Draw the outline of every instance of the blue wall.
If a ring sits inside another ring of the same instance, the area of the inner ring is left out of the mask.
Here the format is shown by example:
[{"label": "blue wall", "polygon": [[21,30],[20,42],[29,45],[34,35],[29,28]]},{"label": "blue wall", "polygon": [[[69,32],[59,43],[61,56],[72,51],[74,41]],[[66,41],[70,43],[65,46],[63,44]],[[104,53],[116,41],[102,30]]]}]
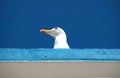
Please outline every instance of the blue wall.
[{"label": "blue wall", "polygon": [[43,61],[52,61],[50,62],[57,61],[57,62],[61,61],[70,62],[68,61],[72,62],[72,61],[74,62],[79,61],[77,62],[82,61],[94,61],[98,62],[99,61],[104,62],[102,61],[111,62],[109,61],[114,62],[112,61],[116,62],[120,62],[120,49],[40,49],[42,48],[38,49],[40,48],[34,49],[17,49],[3,48],[5,49],[0,49],[0,62],[20,61],[21,62],[28,61],[32,62],[33,60],[33,62],[38,61],[38,62]]},{"label": "blue wall", "polygon": [[47,35],[38,32],[42,28],[47,28],[49,29],[55,26],[59,26],[65,30],[67,34],[68,38],[68,41],[71,48],[120,48],[120,0],[58,0],[60,1],[54,0],[0,0],[0,47],[3,48],[52,48],[53,46],[54,39],[51,37]]}]

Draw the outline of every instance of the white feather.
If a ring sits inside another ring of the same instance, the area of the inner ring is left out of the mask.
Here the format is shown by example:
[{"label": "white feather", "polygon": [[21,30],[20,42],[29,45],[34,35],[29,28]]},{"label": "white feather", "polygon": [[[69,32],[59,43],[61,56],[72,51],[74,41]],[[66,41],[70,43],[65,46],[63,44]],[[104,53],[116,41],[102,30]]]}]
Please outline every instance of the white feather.
[{"label": "white feather", "polygon": [[53,30],[53,32],[48,34],[55,38],[54,47],[54,49],[64,48],[69,49],[70,48],[67,42],[67,39],[66,34],[63,29],[62,29],[58,27],[57,28],[57,29],[54,28],[50,30]]}]

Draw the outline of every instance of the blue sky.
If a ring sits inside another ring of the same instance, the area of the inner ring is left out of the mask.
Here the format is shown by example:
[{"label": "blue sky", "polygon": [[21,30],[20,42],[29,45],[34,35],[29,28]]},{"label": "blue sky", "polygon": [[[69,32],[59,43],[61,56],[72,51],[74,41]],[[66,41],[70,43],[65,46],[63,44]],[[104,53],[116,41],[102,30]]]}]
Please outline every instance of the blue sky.
[{"label": "blue sky", "polygon": [[3,48],[51,48],[53,47],[54,39],[51,37],[47,35],[40,33],[39,30],[43,28],[46,29],[50,29],[54,27],[54,26],[58,26],[64,29],[66,32],[68,38],[68,42],[71,48],[120,48],[120,1],[118,0],[58,0],[8,0],[1,0],[0,3],[0,12],[1,10],[0,17],[0,47]]}]

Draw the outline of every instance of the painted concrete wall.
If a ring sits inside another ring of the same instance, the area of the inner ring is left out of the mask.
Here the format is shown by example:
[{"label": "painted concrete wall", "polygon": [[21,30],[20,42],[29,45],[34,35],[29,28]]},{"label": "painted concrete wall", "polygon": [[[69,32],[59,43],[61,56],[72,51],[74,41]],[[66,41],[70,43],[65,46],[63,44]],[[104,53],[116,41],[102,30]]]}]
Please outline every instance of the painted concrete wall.
[{"label": "painted concrete wall", "polygon": [[120,49],[19,49],[3,48],[5,49],[0,49],[0,61],[3,62],[7,61],[8,62],[12,61],[14,62],[18,61],[16,62],[20,61],[18,62],[35,62],[35,61],[39,62],[46,61],[44,62],[49,61],[51,62],[56,61],[54,62],[58,61],[56,62],[62,61],[66,62],[70,61],[74,62],[72,61],[76,62],[83,61],[105,61],[109,62],[107,61],[113,61],[111,62],[115,61],[119,62],[120,60]]}]

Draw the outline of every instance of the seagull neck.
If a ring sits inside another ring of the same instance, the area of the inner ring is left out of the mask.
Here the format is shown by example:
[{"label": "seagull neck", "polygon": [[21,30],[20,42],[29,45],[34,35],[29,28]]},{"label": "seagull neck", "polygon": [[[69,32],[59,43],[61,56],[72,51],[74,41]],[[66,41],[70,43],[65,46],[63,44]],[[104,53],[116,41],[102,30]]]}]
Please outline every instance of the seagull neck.
[{"label": "seagull neck", "polygon": [[67,43],[67,39],[65,34],[62,34],[60,35],[55,38],[54,47],[55,48],[69,48],[69,45]]},{"label": "seagull neck", "polygon": [[65,35],[62,34],[58,36],[56,36],[55,41],[57,42],[61,42],[59,43],[63,42],[66,42],[66,35],[64,34]]}]

